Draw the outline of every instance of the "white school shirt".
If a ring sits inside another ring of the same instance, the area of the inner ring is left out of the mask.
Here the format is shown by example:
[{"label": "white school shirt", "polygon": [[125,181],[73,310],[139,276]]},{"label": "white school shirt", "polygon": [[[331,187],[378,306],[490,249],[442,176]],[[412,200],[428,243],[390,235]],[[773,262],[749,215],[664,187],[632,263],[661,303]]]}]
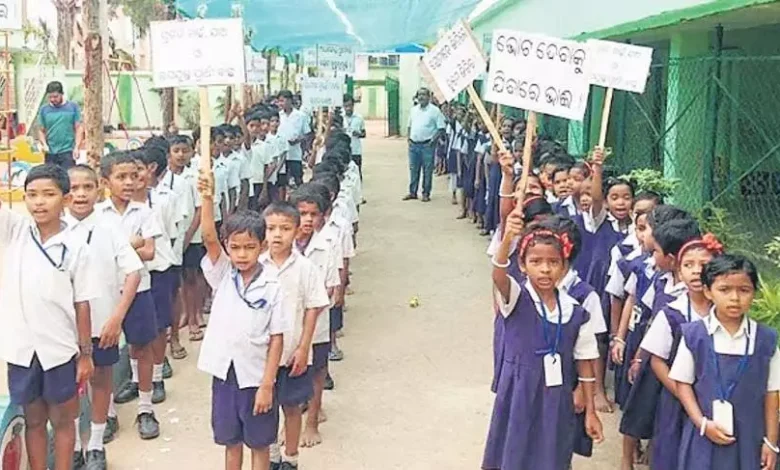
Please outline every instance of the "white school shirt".
[{"label": "white school shirt", "polygon": [[250,182],[253,184],[262,184],[264,180],[265,168],[270,159],[271,147],[267,140],[256,139],[252,144],[251,153],[251,173]]},{"label": "white school shirt", "polygon": [[422,108],[419,104],[412,107],[408,123],[409,133],[409,139],[413,142],[423,142],[428,141],[434,138],[439,130],[444,130],[446,126],[445,118],[440,109],[430,102],[426,107]]},{"label": "white school shirt", "polygon": [[[189,184],[193,197],[194,205],[196,209],[202,207],[202,199],[197,189],[197,181],[199,174],[196,164],[185,168],[181,175]],[[192,234],[191,243],[196,244],[202,243],[202,234],[200,226],[199,224],[197,230]],[[183,228],[185,233],[189,227],[188,225]],[[182,238],[182,245],[183,243],[183,235]]]},{"label": "white school shirt", "polygon": [[[597,293],[594,291],[588,294],[581,304],[584,309],[590,314],[591,331],[595,334],[607,333],[607,328],[603,310],[600,299]],[[575,270],[570,269],[558,284],[559,289],[567,294],[574,285],[583,281]]]},{"label": "white school shirt", "polygon": [[175,200],[175,194],[166,187],[161,187],[149,189],[146,203],[153,212],[157,218],[162,234],[155,241],[155,254],[154,258],[146,263],[149,270],[157,272],[164,272],[176,263],[178,259],[172,242],[178,235],[178,225],[182,221],[183,217]]},{"label": "white school shirt", "polygon": [[93,273],[101,284],[100,294],[94,299],[90,300],[92,337],[99,337],[105,324],[112,316],[121,296],[121,291],[127,276],[143,269],[144,265],[120,228],[107,223],[106,219],[93,210],[91,214],[80,221],[67,212],[64,219],[72,233],[72,237],[84,241],[91,257]]},{"label": "white school shirt", "polygon": [[[145,204],[134,201],[129,202],[123,215],[118,212],[110,198],[100,203],[96,204],[95,209],[108,223],[121,228],[128,241],[132,236],[137,235],[145,239],[155,239],[155,246],[161,241],[157,239],[163,234],[162,229],[155,214]],[[144,267],[141,271],[141,280],[137,292],[141,293],[147,291],[151,288],[151,280],[147,265],[144,262]]]},{"label": "white school shirt", "polygon": [[332,212],[326,223],[326,226],[331,227],[338,231],[341,242],[341,250],[344,259],[352,259],[355,255],[355,249],[353,237],[353,229],[352,224],[348,222],[342,217],[338,215],[334,215]]},{"label": "white school shirt", "polygon": [[238,151],[232,151],[227,157],[226,163],[228,168],[228,189],[239,189],[241,181],[240,173],[242,162],[241,160],[242,156]]},{"label": "white school shirt", "polygon": [[[669,272],[665,272],[659,275],[659,279],[666,279],[664,286],[664,293],[672,296],[676,298],[681,295],[687,293],[687,286],[682,282],[675,283],[674,280],[673,274]],[[649,287],[640,300],[647,308],[652,309],[656,293],[655,290],[655,281]]]},{"label": "white school shirt", "polygon": [[352,195],[353,201],[357,207],[362,203],[362,182],[360,178],[360,172],[359,168],[354,161],[350,161],[346,171],[345,172],[345,179],[349,179]]},{"label": "white school shirt", "polygon": [[365,123],[363,118],[358,114],[353,112],[352,116],[344,116],[345,131],[346,129],[351,139],[351,154],[355,156],[362,155],[362,142],[360,137],[356,137],[352,134],[355,132],[361,132],[365,131]]},{"label": "white school shirt", "polygon": [[333,204],[336,207],[346,215],[346,219],[350,221],[353,224],[359,222],[359,213],[349,190],[343,187],[342,188]]},{"label": "white school shirt", "polygon": [[[284,366],[288,364],[300,343],[302,334],[305,310],[323,308],[329,306],[329,301],[324,280],[315,264],[293,248],[290,256],[281,266],[277,266],[270,257],[268,250],[259,257],[259,261],[269,272],[277,275],[281,286],[284,315],[291,326],[288,333],[284,335],[284,346],[280,364]],[[312,353],[310,349],[308,365],[312,365]],[[328,315],[327,311],[319,315]]]},{"label": "white school shirt", "polygon": [[177,231],[175,237],[174,252],[175,256],[174,265],[181,266],[183,259],[183,242],[185,235],[191,224],[196,210],[201,204],[199,198],[196,200],[196,190],[183,174],[176,174],[172,171],[169,168],[158,182],[158,188],[164,188],[174,193],[174,200],[178,207],[177,211],[180,215],[180,219],[177,225]]},{"label": "white school shirt", "polygon": [[260,387],[264,375],[271,336],[287,333],[290,328],[288,318],[284,315],[281,288],[278,278],[266,268],[246,287],[239,272],[234,268],[227,254],[222,250],[218,259],[213,265],[208,255],[203,258],[201,264],[204,276],[214,292],[209,325],[204,337],[198,360],[198,369],[225,381],[232,363],[240,389]]},{"label": "white school shirt", "polygon": [[[329,228],[325,228],[314,234],[305,248],[303,254],[307,258],[312,261],[319,271],[324,282],[325,290],[338,287],[340,283],[339,269],[343,269],[343,257],[340,247],[340,241],[336,232]],[[319,344],[330,342],[330,317],[329,312],[324,312],[318,316],[312,343]]]},{"label": "white school shirt", "polygon": [[[732,336],[722,325],[717,318],[712,309],[704,321],[709,335],[713,337],[715,353],[738,356],[744,355],[745,347],[745,341],[748,341],[748,354],[753,355],[755,350],[756,332],[758,327],[755,321],[745,316],[736,334]],[[670,370],[669,377],[678,382],[688,384],[694,384],[696,367],[694,358],[683,337],[680,342],[674,362]],[[767,392],[780,391],[780,350],[776,349],[770,361],[767,388]],[[750,335],[747,331],[748,321],[750,326]]]},{"label": "white school shirt", "polygon": [[[581,325],[574,347],[573,356],[575,360],[590,360],[599,358],[598,346],[591,319]],[[510,293],[508,302],[504,302],[502,295],[494,289],[495,304],[499,307],[499,311],[506,319],[512,312],[520,298],[521,288],[514,278],[508,276],[510,283]],[[526,280],[524,286],[530,294],[538,315],[544,318],[545,312],[548,321],[554,324],[558,323],[558,307],[549,311],[545,308],[543,312],[540,307],[541,301],[530,282]],[[564,325],[571,320],[574,307],[579,305],[577,301],[564,292],[559,291],[559,296],[561,311],[561,321]]]},{"label": "white school shirt", "polygon": [[654,355],[666,360],[670,357],[673,346],[673,335],[672,330],[664,311],[667,307],[678,311],[687,317],[689,307],[691,314],[690,322],[700,321],[710,313],[706,311],[703,317],[698,314],[692,306],[688,295],[682,295],[667,305],[663,310],[658,312],[652,321],[640,345],[640,348]]},{"label": "white school shirt", "polygon": [[[2,305],[0,309],[0,359],[17,366],[30,367],[34,355],[37,355],[42,367],[46,371],[66,363],[79,353],[76,315],[74,303],[91,301],[99,296],[101,285],[94,273],[95,268],[85,242],[74,236],[63,221],[61,231],[42,243],[38,229],[33,219],[12,212],[3,205],[0,209],[0,245],[5,246],[0,294]],[[51,261],[43,254],[44,250]]]},{"label": "white school shirt", "polygon": [[[228,183],[228,170],[227,163],[223,157],[220,158],[215,160],[213,166],[214,182],[215,186],[214,191],[214,216],[215,222],[221,222],[223,219],[223,215],[221,209],[221,204],[224,199],[227,208],[229,204]],[[226,218],[227,214],[224,215]]]},{"label": "white school shirt", "polygon": [[251,164],[250,151],[244,147],[243,143],[238,152],[240,160],[240,169],[239,174],[240,180],[249,180],[251,176]]},{"label": "white school shirt", "polygon": [[[626,294],[626,286],[627,280],[618,266],[618,262],[622,259],[619,257],[612,257],[607,276],[609,277],[604,291],[615,297],[623,299]],[[640,246],[631,251],[624,258],[627,262],[635,259],[644,253],[643,248]],[[613,256],[616,249],[617,249],[619,254],[619,248],[613,246]]]},{"label": "white school shirt", "polygon": [[[286,166],[284,163],[287,158],[286,154],[288,154],[290,145],[288,141],[284,139],[282,135],[277,132],[276,134],[271,134],[269,133],[267,138],[270,138],[274,149],[274,155],[283,163],[278,166],[277,174],[286,174]],[[273,181],[276,182],[276,179]]]},{"label": "white school shirt", "polygon": [[[280,120],[278,132],[289,144],[289,140],[297,139],[311,132],[310,123],[310,117],[302,112],[293,108],[289,115],[282,109],[278,115]],[[294,145],[289,145],[287,157],[287,161],[302,161],[303,154],[300,142]]]}]

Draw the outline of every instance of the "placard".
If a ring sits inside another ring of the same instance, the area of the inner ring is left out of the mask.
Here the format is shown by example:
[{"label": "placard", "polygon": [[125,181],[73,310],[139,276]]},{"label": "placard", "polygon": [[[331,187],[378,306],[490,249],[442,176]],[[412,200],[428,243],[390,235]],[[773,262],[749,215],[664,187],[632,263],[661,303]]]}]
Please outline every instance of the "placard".
[{"label": "placard", "polygon": [[151,22],[150,28],[153,80],[154,86],[158,88],[173,87],[241,84],[245,81],[244,44],[242,21],[239,17],[235,19],[201,19],[186,21],[173,21]]},{"label": "placard", "polygon": [[574,120],[582,120],[588,103],[589,85],[586,69],[588,60],[587,45],[578,42],[540,35],[507,30],[494,30],[485,100],[492,102]]},{"label": "placard", "polygon": [[267,85],[267,60],[261,52],[255,52],[250,46],[246,46],[245,51],[246,75],[246,83],[257,85]]},{"label": "placard", "polygon": [[275,57],[274,66],[274,70],[278,72],[284,72],[285,70],[286,62],[286,58],[283,56],[277,56]]},{"label": "placard", "polygon": [[337,45],[317,45],[316,57],[317,65],[319,68],[341,72],[345,74],[354,75],[355,71],[355,54],[354,50],[351,46]]},{"label": "placard", "polygon": [[316,47],[312,47],[304,49],[303,54],[303,58],[304,66],[309,67],[317,67],[317,51]]},{"label": "placard", "polygon": [[588,65],[589,82],[594,85],[639,93],[644,93],[651,63],[653,50],[652,48],[601,40],[591,40],[586,43],[589,52]]},{"label": "placard", "polygon": [[343,88],[344,82],[342,79],[318,77],[305,77],[302,81],[301,85],[302,105],[303,108],[314,110],[321,107],[338,107],[343,105]]},{"label": "placard", "polygon": [[453,99],[487,69],[487,62],[479,46],[466,26],[463,22],[459,22],[442,36],[434,47],[423,57],[423,61],[436,85],[447,100]]},{"label": "placard", "polygon": [[23,29],[23,13],[22,0],[0,0],[0,30],[8,31],[15,30],[19,30]]}]

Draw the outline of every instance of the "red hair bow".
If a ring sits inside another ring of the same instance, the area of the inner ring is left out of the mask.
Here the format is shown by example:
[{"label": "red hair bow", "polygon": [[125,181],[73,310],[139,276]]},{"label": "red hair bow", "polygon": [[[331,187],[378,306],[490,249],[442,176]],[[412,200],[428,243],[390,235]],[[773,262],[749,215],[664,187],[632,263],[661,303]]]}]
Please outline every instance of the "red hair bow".
[{"label": "red hair bow", "polygon": [[711,233],[706,233],[702,238],[702,243],[705,248],[709,251],[714,254],[722,254],[724,250],[723,244],[717,239],[715,235]]}]

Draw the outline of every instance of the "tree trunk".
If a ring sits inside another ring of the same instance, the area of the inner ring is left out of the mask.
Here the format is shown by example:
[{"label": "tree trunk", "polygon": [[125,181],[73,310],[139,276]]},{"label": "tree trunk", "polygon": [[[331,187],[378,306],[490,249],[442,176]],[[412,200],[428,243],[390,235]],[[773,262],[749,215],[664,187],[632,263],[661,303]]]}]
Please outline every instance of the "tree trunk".
[{"label": "tree trunk", "polygon": [[89,164],[95,168],[99,167],[99,163],[103,153],[104,144],[103,121],[103,73],[102,68],[103,46],[100,28],[100,0],[84,0],[83,7],[83,14],[86,32],[84,44],[85,50],[85,69],[83,78],[84,90],[84,127],[87,156]]},{"label": "tree trunk", "polygon": [[57,12],[57,27],[58,31],[57,40],[57,57],[58,63],[68,69],[72,67],[71,52],[71,45],[73,38],[73,34],[75,18],[75,4],[74,0],[56,0],[55,5]]},{"label": "tree trunk", "polygon": [[224,122],[228,122],[232,111],[233,105],[233,91],[232,86],[228,85],[225,91],[225,103]]}]

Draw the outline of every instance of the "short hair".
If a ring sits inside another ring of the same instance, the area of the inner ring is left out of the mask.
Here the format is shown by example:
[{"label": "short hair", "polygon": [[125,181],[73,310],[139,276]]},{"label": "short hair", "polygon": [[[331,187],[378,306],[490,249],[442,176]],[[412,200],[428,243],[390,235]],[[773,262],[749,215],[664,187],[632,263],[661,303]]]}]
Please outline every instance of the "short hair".
[{"label": "short hair", "polygon": [[667,222],[673,220],[693,220],[692,215],[686,211],[675,206],[661,204],[663,205],[657,205],[650,213],[647,218],[648,225],[652,228],[662,225]]},{"label": "short hair", "polygon": [[701,276],[703,284],[710,289],[717,278],[721,276],[742,272],[748,276],[755,290],[759,285],[759,276],[755,264],[743,256],[732,254],[723,254],[713,257],[703,268]]},{"label": "short hair", "polygon": [[591,169],[590,165],[586,162],[582,161],[578,161],[570,168],[573,170],[578,170],[582,172],[585,177],[586,178],[590,177],[591,173]]},{"label": "short hair", "polygon": [[635,193],[635,187],[631,181],[623,178],[615,177],[610,177],[612,178],[607,178],[604,184],[603,194],[606,196],[613,188],[624,185],[628,187],[632,197]]},{"label": "short hair", "polygon": [[201,134],[201,129],[198,125],[192,132],[193,146],[194,144],[194,142],[196,142],[200,140]]},{"label": "short hair", "polygon": [[78,164],[68,169],[68,174],[77,173],[83,173],[87,175],[89,179],[93,180],[98,185],[98,175],[96,171],[91,167],[87,165],[82,164]]},{"label": "short hair", "polygon": [[307,183],[298,188],[290,195],[290,203],[297,207],[302,203],[308,203],[315,204],[323,215],[330,209],[330,194],[325,198],[322,197],[322,193],[315,190]]},{"label": "short hair", "polygon": [[57,81],[52,81],[47,84],[46,89],[46,94],[53,93],[58,93],[63,94],[64,92],[63,86],[61,82]]},{"label": "short hair", "polygon": [[254,211],[244,210],[240,210],[229,216],[228,216],[221,228],[221,235],[223,240],[227,240],[232,234],[246,233],[257,238],[261,242],[265,240],[265,223],[263,217],[258,213]]},{"label": "short hair", "polygon": [[64,196],[70,192],[70,182],[68,174],[66,170],[59,166],[54,164],[44,164],[33,167],[26,176],[24,183],[24,190],[26,191],[29,184],[38,180],[51,180]]},{"label": "short hair", "polygon": [[330,187],[321,182],[311,181],[301,186],[301,188],[305,188],[305,190],[310,192],[322,198],[325,203],[321,210],[324,214],[330,211],[332,207],[331,193],[329,188]]},{"label": "short hair", "polygon": [[168,138],[169,148],[175,145],[188,145],[191,149],[194,145],[193,140],[189,137],[185,135],[181,134],[173,135]]},{"label": "short hair", "polygon": [[100,167],[101,177],[108,179],[111,175],[115,166],[122,164],[135,164],[136,159],[129,151],[115,151],[100,159]]},{"label": "short hair", "polygon": [[525,200],[523,206],[523,219],[526,224],[534,222],[537,217],[552,216],[554,212],[550,204],[542,197],[533,197]]},{"label": "short hair", "polygon": [[353,103],[353,105],[355,101],[351,94],[345,94],[343,98],[343,103]]},{"label": "short hair", "polygon": [[321,172],[313,174],[311,181],[323,184],[329,191],[334,197],[339,194],[341,188],[341,184],[338,176],[334,173],[322,171]]},{"label": "short hair", "polygon": [[557,173],[565,172],[568,176],[568,174],[572,167],[571,165],[563,164],[558,164],[554,169],[552,173],[552,176],[553,180],[554,180]]},{"label": "short hair", "polygon": [[292,92],[289,90],[280,90],[277,95],[277,98],[284,98],[290,100],[292,100],[293,96]]},{"label": "short hair", "polygon": [[167,152],[163,148],[153,145],[152,146],[145,148],[141,156],[143,163],[148,166],[153,163],[157,163],[157,168],[155,172],[155,176],[158,177],[165,173],[167,166]]},{"label": "short hair", "polygon": [[144,142],[143,147],[148,148],[152,147],[156,147],[161,149],[167,154],[170,148],[170,144],[166,138],[162,136],[152,136]]},{"label": "short hair", "polygon": [[661,249],[664,255],[670,255],[677,257],[680,250],[686,243],[694,239],[701,237],[701,232],[698,223],[693,220],[678,219],[680,220],[672,220],[653,228],[653,236]]},{"label": "short hair", "polygon": [[644,190],[639,193],[636,197],[634,202],[647,201],[652,201],[655,205],[659,205],[663,204],[663,196],[658,193],[654,191],[648,190]]},{"label": "short hair", "polygon": [[297,209],[297,206],[292,205],[290,202],[282,201],[271,202],[271,204],[265,208],[262,214],[264,219],[272,215],[278,215],[287,217],[293,220],[296,226],[300,226],[300,214]]}]

